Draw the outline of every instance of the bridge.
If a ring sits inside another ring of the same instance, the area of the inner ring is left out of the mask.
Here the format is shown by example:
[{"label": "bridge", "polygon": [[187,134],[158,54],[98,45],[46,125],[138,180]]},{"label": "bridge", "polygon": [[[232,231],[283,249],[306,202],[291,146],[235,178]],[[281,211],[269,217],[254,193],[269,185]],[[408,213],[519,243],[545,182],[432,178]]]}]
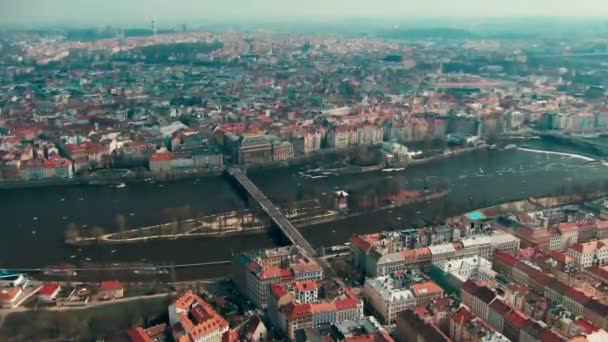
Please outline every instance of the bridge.
[{"label": "bridge", "polygon": [[227,173],[235,179],[249,194],[260,206],[265,213],[270,217],[273,222],[294,245],[299,246],[310,258],[316,258],[317,252],[301,234],[296,228],[283,214],[246,175],[240,168],[233,166],[227,166],[226,169]]}]

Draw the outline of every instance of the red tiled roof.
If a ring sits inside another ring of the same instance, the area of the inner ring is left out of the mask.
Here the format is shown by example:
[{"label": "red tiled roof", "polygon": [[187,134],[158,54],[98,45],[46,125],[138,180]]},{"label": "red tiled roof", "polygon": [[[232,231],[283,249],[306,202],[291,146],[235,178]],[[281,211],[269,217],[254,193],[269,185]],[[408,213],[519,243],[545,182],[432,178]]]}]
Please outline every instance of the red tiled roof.
[{"label": "red tiled roof", "polygon": [[117,281],[102,281],[99,287],[99,291],[103,292],[104,291],[116,291],[123,290],[124,286],[121,282]]},{"label": "red tiled roof", "polygon": [[350,298],[346,298],[348,299],[339,299],[335,301],[335,308],[339,311],[353,309],[357,307],[360,302],[358,299]]},{"label": "red tiled roof", "polygon": [[290,315],[291,319],[304,317],[312,315],[312,309],[311,304],[294,304],[292,308]]},{"label": "red tiled roof", "polygon": [[175,306],[178,311],[180,322],[185,331],[188,331],[191,336],[196,340],[197,340],[215,331],[220,330],[220,331],[228,328],[228,322],[221,316],[206,302],[199,296],[189,291],[175,302]]},{"label": "red tiled roof", "polygon": [[582,292],[572,287],[570,287],[565,291],[564,295],[570,298],[578,303],[583,304],[583,305],[588,302],[591,298]]},{"label": "red tiled roof", "polygon": [[518,261],[518,259],[513,255],[509,253],[497,250],[495,254],[495,260],[500,261],[506,264],[507,265],[511,266],[515,265]]},{"label": "red tiled roof", "polygon": [[347,342],[394,342],[394,339],[387,333],[383,331],[381,331],[371,334],[347,337],[344,341]]},{"label": "red tiled roof", "polygon": [[12,288],[8,288],[0,290],[0,300],[3,301],[11,301],[21,294],[22,290],[20,287],[14,287]]},{"label": "red tiled roof", "polygon": [[466,324],[471,321],[474,317],[474,315],[465,307],[460,307],[451,317],[450,319],[459,325],[463,325]]},{"label": "red tiled roof", "polygon": [[38,295],[48,296],[52,296],[53,295],[58,291],[60,290],[60,285],[56,283],[50,283],[43,285],[43,286],[38,293]]},{"label": "red tiled roof", "polygon": [[335,302],[317,302],[310,305],[311,313],[314,314],[327,313],[337,311],[336,307]]},{"label": "red tiled roof", "polygon": [[362,251],[367,252],[373,247],[372,243],[371,243],[360,236],[358,235],[354,235],[356,236],[351,237],[350,241],[351,245]]},{"label": "red tiled roof", "polygon": [[558,230],[563,233],[566,232],[574,230],[576,230],[579,228],[578,223],[574,222],[566,222],[564,223],[560,223],[558,226]]},{"label": "red tiled roof", "polygon": [[286,286],[281,285],[273,284],[271,286],[271,291],[274,295],[276,299],[281,298],[289,293],[285,287]]},{"label": "red tiled roof", "polygon": [[500,300],[499,301],[498,299],[493,301],[490,305],[490,309],[502,316],[506,315],[508,313],[512,310],[510,307]]},{"label": "red tiled roof", "polygon": [[517,329],[521,329],[527,325],[530,321],[527,317],[519,313],[515,310],[512,311],[504,316],[504,321],[510,325],[511,326]]},{"label": "red tiled roof", "polygon": [[172,158],[172,154],[168,152],[157,152],[150,156],[150,161],[170,161]]},{"label": "red tiled roof", "polygon": [[315,281],[309,280],[308,281],[304,281],[298,282],[295,283],[295,287],[297,290],[298,291],[313,291],[317,289],[318,289],[318,285]]},{"label": "red tiled roof", "polygon": [[231,330],[227,333],[223,335],[222,342],[235,342],[239,341],[240,338],[238,330],[234,329],[235,330]]},{"label": "red tiled roof", "polygon": [[132,342],[152,342],[152,339],[148,336],[143,328],[139,327],[134,327],[136,328],[129,329],[127,333]]},{"label": "red tiled roof", "polygon": [[557,334],[550,329],[545,328],[544,330],[543,328],[539,335],[539,340],[545,342],[564,342],[567,340],[566,339]]},{"label": "red tiled roof", "polygon": [[600,329],[588,321],[581,318],[577,318],[575,321],[575,324],[580,327],[585,334],[591,334],[594,332],[599,330]]}]

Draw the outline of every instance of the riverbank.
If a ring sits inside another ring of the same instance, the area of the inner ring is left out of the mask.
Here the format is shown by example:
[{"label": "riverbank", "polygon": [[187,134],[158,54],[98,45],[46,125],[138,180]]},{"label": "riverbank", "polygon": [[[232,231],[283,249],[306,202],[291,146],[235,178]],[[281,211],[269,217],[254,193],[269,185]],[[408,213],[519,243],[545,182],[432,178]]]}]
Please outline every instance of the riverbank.
[{"label": "riverbank", "polygon": [[474,147],[468,147],[456,149],[451,149],[446,150],[441,154],[436,155],[424,158],[408,160],[407,165],[423,165],[435,161],[445,159],[467,153],[488,149],[488,145],[484,144]]},{"label": "riverbank", "polygon": [[544,154],[557,155],[570,157],[586,161],[596,161],[596,159],[586,156],[578,154],[571,153],[561,152],[546,150],[528,148],[522,147],[518,147],[517,150],[534,153]]},{"label": "riverbank", "polygon": [[[130,244],[161,240],[170,240],[204,238],[204,237],[217,238],[240,235],[264,234],[269,226],[269,222],[265,222],[247,210],[241,213],[233,212],[199,218],[195,218],[128,230],[123,232],[105,234],[98,236],[66,238],[65,244],[75,246],[85,246],[93,244]],[[289,220],[298,228],[303,228],[319,224],[339,221],[358,216],[371,212],[387,210],[415,203],[424,202],[443,197],[448,194],[448,190],[425,192],[416,197],[411,197],[392,201],[388,204],[370,210],[344,214],[334,210],[321,209],[317,201],[315,206],[306,208],[296,208],[289,210],[282,209]],[[300,202],[300,206],[306,205]]]},{"label": "riverbank", "polygon": [[425,202],[444,197],[448,194],[449,190],[443,190],[441,191],[431,192],[424,195],[420,197],[407,199],[396,202],[375,208],[364,212],[362,211],[327,218],[323,219],[313,220],[303,225],[299,224],[293,224],[298,228],[304,228],[315,225],[319,224],[336,222],[349,219],[371,213],[384,211],[393,209],[417,203]]},{"label": "riverbank", "polygon": [[73,340],[76,335],[78,340],[98,340],[103,338],[121,340],[128,337],[125,332],[134,325],[144,324],[149,320],[165,320],[168,306],[172,299],[167,293],[156,296],[150,296],[138,298],[112,301],[94,306],[87,306],[81,309],[56,311],[44,310],[24,310],[16,312],[7,313],[0,328],[0,340],[13,341]]},{"label": "riverbank", "polygon": [[[594,200],[608,196],[608,192],[599,191],[595,193],[575,194],[556,196],[535,197],[514,201],[507,202],[488,207],[477,209],[472,212],[483,212],[487,218],[495,218],[499,216],[514,213],[547,209],[582,203],[584,201]],[[453,217],[463,216],[461,215],[457,215]]]},{"label": "riverbank", "polygon": [[[271,224],[259,214],[247,209],[239,212],[234,211],[202,217],[169,222],[161,224],[94,236],[80,236],[80,231],[76,228],[66,231],[65,244],[75,246],[85,246],[93,244],[129,244],[160,240],[171,240],[201,238],[207,237],[212,238],[217,238],[240,235],[264,234]],[[292,208],[282,210],[290,221],[304,225],[310,225],[325,219],[330,219],[340,214],[336,211],[321,208],[317,200],[294,203]]]},{"label": "riverbank", "polygon": [[[31,180],[6,179],[0,181],[0,189],[11,189],[89,185],[112,185],[149,182],[168,182],[193,179],[203,177],[223,175],[224,168],[198,170],[194,169],[184,170],[176,170],[169,174],[156,174],[146,170],[142,172],[126,169],[101,169],[87,175],[78,175],[72,178],[55,178]],[[299,157],[286,161],[271,162],[263,165],[256,165],[248,167],[249,171],[258,172],[269,171],[284,168],[326,163],[325,159],[336,159],[346,156],[356,150],[355,147],[342,150],[325,150],[309,155]],[[386,166],[382,163],[368,166],[350,165],[339,167],[317,168],[323,172],[338,174],[351,174],[372,172],[381,170]],[[476,147],[447,150],[443,153],[425,158],[410,160],[406,165],[419,165],[461,154],[487,148],[487,144]],[[370,148],[378,148],[378,146],[370,146]]]},{"label": "riverbank", "polygon": [[[181,171],[170,174],[165,174],[161,175],[148,172],[138,174],[131,172],[117,176],[108,175],[104,176],[76,176],[72,178],[55,178],[31,180],[0,180],[0,190],[6,189],[36,188],[87,185],[95,186],[98,185],[117,185],[123,183],[128,184],[150,182],[168,182],[193,179],[204,177],[215,176],[221,175],[224,171],[223,169],[214,169],[212,170],[195,170]],[[117,171],[120,169],[105,169],[104,170]]]}]

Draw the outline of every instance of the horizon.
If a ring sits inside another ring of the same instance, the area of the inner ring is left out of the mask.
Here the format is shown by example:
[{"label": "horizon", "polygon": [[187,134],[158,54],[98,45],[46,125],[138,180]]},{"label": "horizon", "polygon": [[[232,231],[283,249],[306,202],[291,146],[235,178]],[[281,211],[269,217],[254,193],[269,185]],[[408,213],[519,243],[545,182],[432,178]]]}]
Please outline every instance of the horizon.
[{"label": "horizon", "polygon": [[532,5],[526,0],[503,1],[499,0],[428,0],[423,3],[393,0],[360,1],[354,0],[311,0],[286,4],[278,0],[226,0],[219,4],[209,0],[176,0],[169,6],[162,0],[55,0],[51,2],[42,0],[22,0],[1,5],[0,26],[31,26],[35,27],[48,26],[123,26],[146,25],[155,17],[159,27],[187,23],[194,24],[283,23],[312,22],[317,23],[342,23],[355,20],[388,21],[386,25],[417,23],[432,20],[453,22],[471,20],[513,20],[529,18],[576,21],[583,20],[602,21],[608,14],[608,4],[601,0],[580,0],[574,4],[570,1],[562,0],[535,0]]}]

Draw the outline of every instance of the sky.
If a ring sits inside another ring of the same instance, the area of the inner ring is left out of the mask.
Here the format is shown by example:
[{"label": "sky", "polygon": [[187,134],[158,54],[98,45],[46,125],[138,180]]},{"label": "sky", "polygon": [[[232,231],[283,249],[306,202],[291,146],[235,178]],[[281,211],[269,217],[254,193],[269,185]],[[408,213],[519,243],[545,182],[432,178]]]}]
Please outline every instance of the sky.
[{"label": "sky", "polygon": [[301,20],[330,20],[356,18],[374,18],[401,19],[427,17],[452,18],[475,17],[520,17],[524,16],[569,17],[597,17],[608,16],[608,0],[0,0],[0,23],[31,25],[51,23],[57,24],[66,22],[99,25],[148,23],[155,16],[159,24],[180,21],[199,21],[280,20],[288,19]]}]

